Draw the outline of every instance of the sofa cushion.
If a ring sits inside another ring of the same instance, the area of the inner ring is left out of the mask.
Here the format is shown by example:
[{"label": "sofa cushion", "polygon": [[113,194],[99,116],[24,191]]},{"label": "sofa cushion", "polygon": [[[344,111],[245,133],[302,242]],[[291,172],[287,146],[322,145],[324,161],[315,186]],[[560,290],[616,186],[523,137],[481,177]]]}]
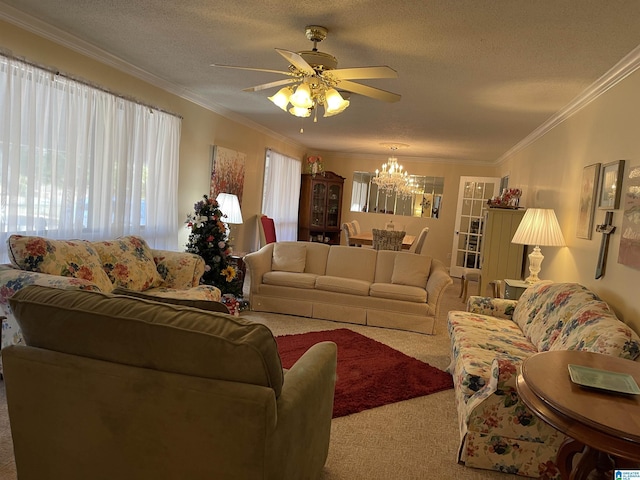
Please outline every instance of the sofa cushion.
[{"label": "sofa cushion", "polygon": [[7,241],[8,254],[13,265],[23,270],[61,276],[77,278],[93,282],[102,292],[109,292],[113,289],[113,285],[106,273],[104,272],[100,258],[91,242],[80,240],[56,240],[35,236],[11,235]]},{"label": "sofa cushion", "polygon": [[514,310],[512,318],[520,327],[527,338],[541,351],[548,349],[549,338],[572,318],[576,311],[589,304],[603,303],[596,294],[579,284],[575,283],[561,283],[541,282],[526,289],[519,299]]},{"label": "sofa cushion", "polygon": [[162,279],[157,270],[152,251],[144,239],[136,236],[125,236],[114,240],[95,242],[91,243],[98,253],[104,270],[114,286],[136,291],[143,291],[158,286],[162,283]]},{"label": "sofa cushion", "polygon": [[431,257],[408,253],[400,252],[395,257],[391,283],[425,288],[429,275],[431,267]]},{"label": "sofa cushion", "polygon": [[10,305],[21,328],[27,345],[112,362],[187,375],[253,384],[272,388],[277,396],[281,393],[283,381],[283,373],[275,339],[266,326],[223,314],[129,297],[117,297],[108,294],[34,286],[28,286],[17,292],[10,300]]},{"label": "sofa cushion", "polygon": [[311,289],[315,288],[316,280],[318,276],[314,274],[304,273],[297,273],[277,271],[273,271],[263,274],[263,284],[301,288]]},{"label": "sofa cushion", "polygon": [[161,294],[165,292],[159,292],[155,295],[147,292],[140,292],[126,289],[121,287],[117,287],[112,291],[112,295],[126,296],[145,299],[145,300],[154,301],[176,305],[198,308],[204,310],[225,313],[229,313],[229,310],[223,302],[203,299],[194,299],[186,298],[177,291],[173,289],[171,290],[172,296]]},{"label": "sofa cushion", "polygon": [[369,290],[370,296],[374,297],[413,302],[420,303],[427,303],[427,293],[423,286],[423,288],[408,285],[404,285],[387,283],[372,283]]},{"label": "sofa cushion", "polygon": [[590,304],[575,312],[571,319],[554,332],[548,346],[548,350],[581,350],[604,354],[634,360],[640,356],[640,339],[634,331],[615,316],[606,303],[599,302],[595,304]]},{"label": "sofa cushion", "polygon": [[369,296],[369,291],[370,283],[366,281],[349,278],[330,276],[318,276],[316,280],[315,289],[321,290],[363,296]]},{"label": "sofa cushion", "polygon": [[301,243],[293,242],[279,242],[274,245],[272,257],[272,270],[277,271],[294,272],[301,273],[305,271],[306,255],[306,245]]},{"label": "sofa cushion", "polygon": [[337,245],[331,246],[327,260],[326,275],[336,277],[348,278],[365,281],[370,283],[374,281],[377,251],[372,249],[359,248]]}]

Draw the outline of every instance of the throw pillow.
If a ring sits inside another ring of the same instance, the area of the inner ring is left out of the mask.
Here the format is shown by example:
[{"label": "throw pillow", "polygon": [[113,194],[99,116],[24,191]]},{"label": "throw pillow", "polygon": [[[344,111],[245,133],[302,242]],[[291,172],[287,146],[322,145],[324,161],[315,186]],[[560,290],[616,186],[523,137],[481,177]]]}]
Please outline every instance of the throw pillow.
[{"label": "throw pillow", "polygon": [[102,292],[109,292],[113,289],[113,285],[103,269],[100,257],[90,242],[82,240],[55,240],[42,237],[33,236],[11,235],[7,241],[8,253],[12,264],[22,270],[60,276],[77,278],[93,282]]},{"label": "throw pillow", "polygon": [[419,255],[410,253],[398,253],[395,257],[391,283],[420,287],[425,288],[430,271],[432,258],[428,256]]},{"label": "throw pillow", "polygon": [[152,251],[144,239],[136,236],[125,236],[114,240],[92,243],[100,258],[102,266],[114,286],[136,291],[143,291],[158,286],[162,283],[162,279],[157,270]]},{"label": "throw pillow", "polygon": [[272,260],[272,271],[282,271],[300,273],[304,272],[306,261],[306,245],[295,242],[283,242],[274,244]]}]

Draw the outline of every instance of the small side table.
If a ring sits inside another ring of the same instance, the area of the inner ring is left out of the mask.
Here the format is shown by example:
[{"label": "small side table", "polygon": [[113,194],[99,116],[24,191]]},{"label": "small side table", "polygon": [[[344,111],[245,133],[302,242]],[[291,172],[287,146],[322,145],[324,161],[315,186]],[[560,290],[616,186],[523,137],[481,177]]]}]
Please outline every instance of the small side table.
[{"label": "small side table", "polygon": [[504,295],[505,299],[518,300],[522,294],[531,284],[521,280],[509,279],[504,279],[505,286]]},{"label": "small side table", "polygon": [[[524,359],[516,384],[519,397],[534,413],[547,423],[571,438],[560,447],[557,462],[563,479],[611,479],[604,473],[611,468],[629,468],[638,469],[640,465],[640,395],[627,395],[586,388],[571,382],[567,365],[572,364],[610,371],[631,374],[640,385],[640,363],[606,355],[582,351],[546,351]],[[573,459],[576,453],[583,453],[578,463],[573,467]]]}]

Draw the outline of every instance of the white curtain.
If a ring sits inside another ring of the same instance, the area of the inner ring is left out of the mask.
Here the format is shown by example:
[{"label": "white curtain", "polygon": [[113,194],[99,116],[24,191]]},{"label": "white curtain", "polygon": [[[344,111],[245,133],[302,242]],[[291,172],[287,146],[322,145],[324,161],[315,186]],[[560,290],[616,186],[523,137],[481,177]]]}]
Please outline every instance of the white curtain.
[{"label": "white curtain", "polygon": [[298,213],[301,177],[301,161],[281,154],[269,149],[266,154],[262,207],[262,213],[274,219],[277,241],[297,240]]},{"label": "white curtain", "polygon": [[122,98],[99,89],[44,70],[24,62],[0,55],[0,264],[7,261],[6,238],[13,233],[33,234],[62,239],[108,239],[129,234],[140,234],[155,248],[178,249],[177,184],[181,122],[180,118]]}]

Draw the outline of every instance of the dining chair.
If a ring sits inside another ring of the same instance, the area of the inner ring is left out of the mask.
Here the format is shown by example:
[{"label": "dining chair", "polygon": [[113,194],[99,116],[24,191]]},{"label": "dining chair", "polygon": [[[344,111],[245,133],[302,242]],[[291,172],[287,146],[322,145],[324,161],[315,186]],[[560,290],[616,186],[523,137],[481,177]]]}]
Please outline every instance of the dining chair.
[{"label": "dining chair", "polygon": [[277,241],[275,225],[273,219],[265,215],[261,215],[259,224],[260,228],[261,246],[271,243],[273,243]]},{"label": "dining chair", "polygon": [[412,253],[421,254],[422,252],[427,235],[429,232],[429,227],[424,227],[421,231],[418,237],[414,242],[409,251]]},{"label": "dining chair", "polygon": [[350,238],[354,233],[353,229],[353,225],[349,222],[346,222],[342,224],[342,231],[344,232],[345,240],[347,246],[352,246],[352,244]]},{"label": "dining chair", "polygon": [[361,233],[361,228],[359,222],[356,220],[354,220],[350,222],[352,225],[354,230],[354,234],[357,235]]},{"label": "dining chair", "polygon": [[372,229],[373,243],[373,248],[377,250],[387,250],[400,251],[402,248],[402,244],[406,231],[395,231],[376,229]]}]

